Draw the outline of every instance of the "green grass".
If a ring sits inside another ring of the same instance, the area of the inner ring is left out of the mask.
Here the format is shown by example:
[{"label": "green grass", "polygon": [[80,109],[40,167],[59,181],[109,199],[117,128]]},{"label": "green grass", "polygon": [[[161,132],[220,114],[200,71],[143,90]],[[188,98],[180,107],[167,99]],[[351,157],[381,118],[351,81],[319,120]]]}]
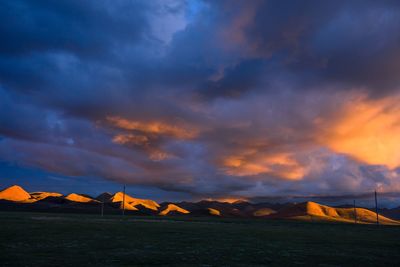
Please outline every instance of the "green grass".
[{"label": "green grass", "polygon": [[364,225],[355,225],[284,221],[231,219],[205,218],[191,218],[185,219],[175,218],[133,217],[127,215],[123,221],[119,216],[108,216],[103,218],[93,215],[27,213],[10,213],[0,212],[0,266],[267,266],[294,266],[298,265],[315,266],[400,266],[400,227]]}]

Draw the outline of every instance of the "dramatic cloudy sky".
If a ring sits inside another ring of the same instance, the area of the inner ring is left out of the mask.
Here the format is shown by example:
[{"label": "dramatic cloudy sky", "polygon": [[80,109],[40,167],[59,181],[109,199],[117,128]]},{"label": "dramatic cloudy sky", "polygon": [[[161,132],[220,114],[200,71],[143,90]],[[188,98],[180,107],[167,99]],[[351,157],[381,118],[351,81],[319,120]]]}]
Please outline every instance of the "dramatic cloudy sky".
[{"label": "dramatic cloudy sky", "polygon": [[131,194],[155,199],[254,198],[284,196],[334,196],[366,194],[376,189],[388,193],[400,192],[400,1],[279,1],[213,1],[209,0],[133,1],[98,0],[36,1],[13,0],[0,2],[0,185],[20,184],[31,190],[48,190],[94,193],[118,190],[121,184],[128,184]]}]

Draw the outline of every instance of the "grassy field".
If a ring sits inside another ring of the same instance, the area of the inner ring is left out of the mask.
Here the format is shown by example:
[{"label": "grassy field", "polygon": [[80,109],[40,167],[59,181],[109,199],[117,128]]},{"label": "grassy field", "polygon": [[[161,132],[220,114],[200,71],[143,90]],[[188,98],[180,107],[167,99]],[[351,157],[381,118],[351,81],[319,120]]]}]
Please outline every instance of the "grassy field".
[{"label": "grassy field", "polygon": [[148,217],[136,217],[126,216],[123,220],[118,216],[108,216],[103,218],[93,215],[88,215],[0,212],[0,266],[295,266],[299,265],[316,266],[400,266],[400,227],[364,225],[353,225],[287,221],[224,219],[212,218],[193,218],[185,219],[175,218],[163,219]]}]

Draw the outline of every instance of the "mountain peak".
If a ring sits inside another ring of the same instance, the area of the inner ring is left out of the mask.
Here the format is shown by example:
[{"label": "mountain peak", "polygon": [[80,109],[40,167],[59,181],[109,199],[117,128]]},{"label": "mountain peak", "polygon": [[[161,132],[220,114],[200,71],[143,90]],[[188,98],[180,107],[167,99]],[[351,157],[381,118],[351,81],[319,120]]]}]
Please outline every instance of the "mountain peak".
[{"label": "mountain peak", "polygon": [[31,198],[30,194],[27,192],[21,187],[17,185],[13,185],[13,186],[7,188],[1,191],[0,192],[0,199],[5,200],[18,202],[22,201],[25,201]]},{"label": "mountain peak", "polygon": [[101,202],[109,202],[110,200],[113,196],[114,195],[108,192],[105,192],[101,194],[96,197],[95,199]]}]

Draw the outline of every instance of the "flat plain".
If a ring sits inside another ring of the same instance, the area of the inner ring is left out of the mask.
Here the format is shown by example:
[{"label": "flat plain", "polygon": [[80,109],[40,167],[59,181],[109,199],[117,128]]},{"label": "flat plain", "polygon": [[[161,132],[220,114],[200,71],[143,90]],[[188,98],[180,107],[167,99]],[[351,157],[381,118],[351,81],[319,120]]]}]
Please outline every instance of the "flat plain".
[{"label": "flat plain", "polygon": [[103,217],[95,215],[15,212],[0,212],[0,266],[400,266],[400,227],[394,226],[358,225],[335,223],[272,220],[187,217],[170,217],[164,218],[148,216],[125,216],[111,215]]}]

